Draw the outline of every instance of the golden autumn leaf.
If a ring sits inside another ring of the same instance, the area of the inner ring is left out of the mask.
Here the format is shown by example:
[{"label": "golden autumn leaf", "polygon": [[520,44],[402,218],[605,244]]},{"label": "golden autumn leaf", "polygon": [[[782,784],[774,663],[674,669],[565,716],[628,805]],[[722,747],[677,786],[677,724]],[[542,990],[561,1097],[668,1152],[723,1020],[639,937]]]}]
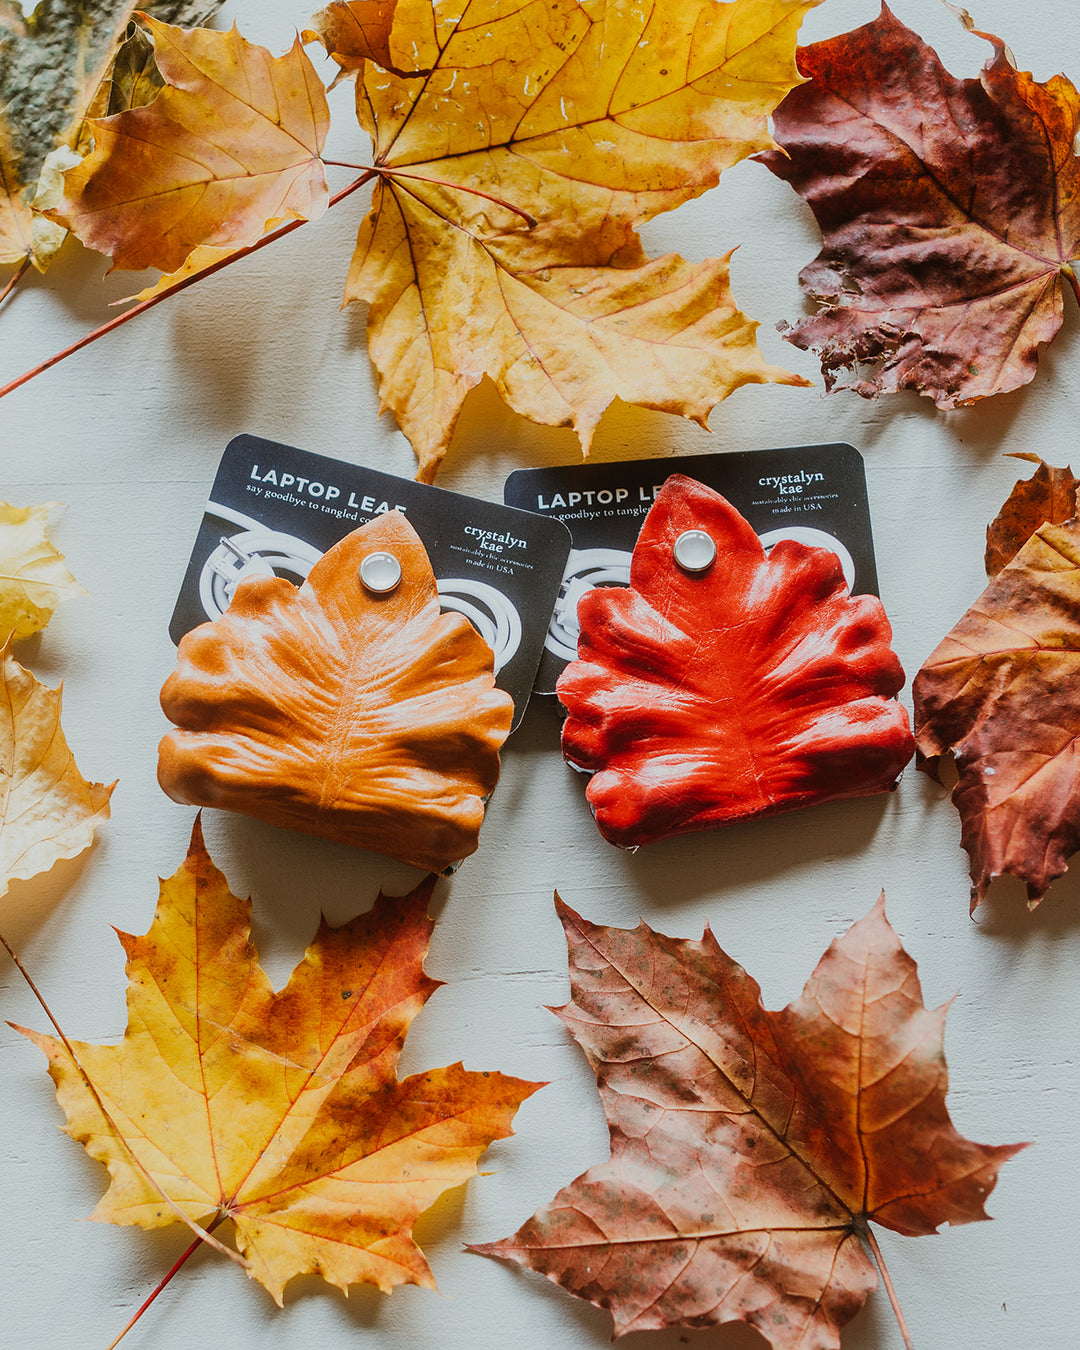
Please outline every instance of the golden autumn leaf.
[{"label": "golden autumn leaf", "polygon": [[14,880],[26,880],[51,868],[59,860],[74,857],[91,845],[97,823],[109,817],[109,800],[114,787],[86,781],[79,772],[60,725],[61,691],[44,687],[12,657],[9,646],[0,651],[3,686],[0,701],[0,897]]},{"label": "golden autumn leaf", "polygon": [[95,1101],[64,1043],[51,1036],[24,1031],[46,1053],[70,1133],[110,1169],[110,1186],[92,1215],[98,1220],[153,1229],[177,1220],[144,1173],[192,1220],[230,1220],[250,1272],[280,1304],[287,1280],[314,1271],[339,1288],[366,1281],[385,1291],[404,1283],[435,1287],[428,1263],[410,1234],[414,1221],[445,1191],[475,1174],[477,1159],[491,1141],[508,1136],[515,1109],[541,1085],[455,1065],[396,1079],[396,1065],[411,1021],[438,986],[422,969],[433,925],[425,913],[433,878],[402,898],[379,896],[371,911],[336,929],[324,923],[284,989],[273,991],[250,940],[250,902],[234,897],[204,848],[197,823],[188,857],[174,876],[162,883],[154,922],[144,938],[120,934],[128,958],[128,1027],[119,1045],[71,1044],[98,1097]]},{"label": "golden autumn leaf", "polygon": [[273,221],[316,218],[329,199],[320,152],[330,124],[324,89],[298,40],[282,58],[246,41],[237,31],[183,30],[144,16],[153,41],[157,65],[166,85],[151,104],[93,121],[94,151],[65,176],[65,197],[52,215],[88,245],[110,255],[116,268],[156,267],[168,273],[178,270],[197,246],[235,247],[255,242]]},{"label": "golden autumn leaf", "polygon": [[[57,203],[49,199],[49,183],[58,162],[67,168],[89,148],[84,118],[98,111],[108,111],[110,89],[128,83],[124,70],[114,72],[114,62],[124,49],[131,18],[141,9],[173,23],[202,21],[221,5],[221,0],[82,0],[77,5],[57,0],[23,8],[9,0],[0,0],[0,265],[30,262],[43,271],[64,237],[64,231],[38,214]],[[143,95],[128,87],[128,106]]]},{"label": "golden autumn leaf", "polygon": [[[404,516],[390,511],[351,533],[321,558],[299,590],[285,578],[254,576],[240,581],[225,615],[186,634],[180,645],[177,669],[162,688],[162,708],[177,728],[161,741],[158,778],[167,793],[179,802],[237,810],[269,822],[384,853],[428,870],[441,871],[476,850],[486,797],[499,779],[499,749],[509,732],[514,707],[510,695],[495,687],[493,652],[461,613],[441,613],[434,575],[422,543]],[[359,578],[364,558],[390,553],[402,567],[399,583],[386,595],[368,591]]]},{"label": "golden autumn leaf", "polygon": [[64,558],[47,537],[48,515],[55,503],[21,508],[0,501],[0,643],[8,638],[21,639],[41,630],[48,624],[56,607],[65,599],[86,593],[64,564]]},{"label": "golden autumn leaf", "polygon": [[1077,490],[1080,484],[1069,467],[1050,466],[1034,453],[1014,452],[1011,457],[1036,463],[1036,471],[1029,479],[1017,481],[1001,510],[988,527],[985,557],[985,568],[989,579],[993,579],[1009,563],[1042,524],[1060,525],[1075,517],[1077,510]]},{"label": "golden autumn leaf", "polygon": [[794,59],[796,29],[816,0],[686,0],[662,6],[618,0],[397,0],[388,44],[395,70],[427,73],[403,77],[366,59],[357,81],[357,117],[373,138],[376,181],[372,209],[361,227],[346,286],[346,301],[369,300],[369,348],[379,375],[381,406],[391,408],[420,459],[420,477],[433,478],[467,393],[488,375],[512,408],[540,424],[573,426],[586,452],[600,416],[614,399],[686,416],[704,425],[713,405],[746,382],[807,383],[764,361],[755,342],[756,325],[738,310],[729,292],[727,257],[692,264],[675,255],[647,258],[636,227],[714,187],[722,169],[772,144],[765,121],[785,92],[799,82]]}]

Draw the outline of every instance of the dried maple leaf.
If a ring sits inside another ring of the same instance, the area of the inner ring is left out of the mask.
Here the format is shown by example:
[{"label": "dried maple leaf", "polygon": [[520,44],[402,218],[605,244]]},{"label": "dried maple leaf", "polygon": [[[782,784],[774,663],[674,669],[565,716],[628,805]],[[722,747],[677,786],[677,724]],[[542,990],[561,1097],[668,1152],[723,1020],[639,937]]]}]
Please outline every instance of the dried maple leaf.
[{"label": "dried maple leaf", "polygon": [[[720,494],[679,474],[667,479],[643,525],[633,556],[629,589],[598,586],[580,600],[578,659],[564,670],[556,689],[568,712],[562,735],[563,755],[575,766],[593,773],[586,793],[602,835],[622,847],[633,847],[675,834],[826,801],[891,789],[914,749],[906,711],[895,699],[905,677],[891,646],[891,629],[881,603],[875,596],[850,597],[838,557],[829,551],[783,539],[768,556],[750,525]],[[686,572],[674,561],[674,542],[690,529],[707,533],[717,548],[714,564],[700,574]]]},{"label": "dried maple leaf", "polygon": [[1067,870],[1067,859],[1080,845],[1080,775],[1077,770],[1077,740],[1080,735],[1080,520],[1040,527],[927,659],[913,682],[918,766],[937,780],[940,757],[952,753],[959,775],[952,797],[962,819],[962,844],[971,859],[972,909],[984,898],[992,878],[1008,873],[1026,882],[1030,905],[1037,904],[1053,880]]},{"label": "dried maple leaf", "polygon": [[116,268],[178,270],[198,245],[238,247],[258,240],[273,221],[315,218],[326,208],[328,196],[321,151],[330,123],[324,89],[297,38],[291,51],[279,58],[242,38],[237,31],[184,30],[144,17],[154,42],[156,64],[167,85],[149,105],[93,121],[94,151],[66,175],[64,199],[51,215],[88,245],[110,255]]},{"label": "dried maple leaf", "polygon": [[801,275],[802,285],[822,308],[787,334],[798,347],[817,349],[828,387],[849,387],[867,396],[911,388],[949,409],[1019,387],[1035,375],[1038,344],[1050,341],[1062,322],[1062,277],[1078,289],[1070,262],[1080,254],[1080,171],[1074,149],[1080,99],[1072,83],[1060,75],[1042,85],[1015,67],[1001,39],[980,32],[995,51],[978,80],[957,80],[944,69],[935,53],[883,6],[878,20],[846,34],[799,50],[799,68],[811,81],[789,94],[775,116],[776,137],[784,152],[762,157],[809,202],[823,231],[824,249]]},{"label": "dried maple leaf", "polygon": [[[186,634],[180,645],[178,668],[161,690],[164,712],[179,728],[161,741],[158,780],[176,801],[236,809],[270,822],[381,852],[429,870],[442,870],[475,850],[486,798],[499,775],[499,750],[511,727],[513,699],[494,685],[492,651],[461,613],[441,613],[434,576],[421,541],[402,515],[391,511],[355,531],[323,556],[299,590],[282,577],[254,577],[240,581],[225,615]],[[358,569],[365,556],[386,552],[396,557],[402,568],[400,584],[389,594],[371,594],[360,582]]]},{"label": "dried maple leaf", "polygon": [[337,929],[324,923],[284,989],[276,993],[263,972],[250,939],[250,902],[235,898],[205,850],[197,824],[187,860],[162,887],[154,923],[146,937],[121,936],[127,957],[129,1025],[121,1042],[111,1047],[72,1042],[79,1063],[99,1096],[95,1101],[64,1043],[51,1036],[24,1031],[46,1053],[71,1135],[109,1168],[111,1183],[93,1218],[151,1229],[176,1220],[143,1173],[147,1172],[190,1219],[230,1219],[250,1272],[281,1304],[284,1286],[293,1276],[314,1271],[341,1288],[363,1280],[386,1291],[401,1283],[435,1287],[430,1268],[410,1235],[414,1221],[440,1194],[476,1173],[476,1160],[491,1141],[507,1136],[516,1107],[541,1085],[456,1065],[397,1079],[395,1069],[410,1022],[438,986],[421,969],[433,924],[425,915],[432,879],[402,898],[379,896],[372,911]]},{"label": "dried maple leaf", "polygon": [[[64,232],[30,209],[56,205],[48,193],[56,162],[67,168],[88,148],[84,118],[100,106],[113,84],[113,64],[134,14],[141,9],[173,23],[201,21],[221,6],[221,0],[150,0],[146,2],[107,0],[41,0],[28,16],[11,0],[0,1],[0,265],[30,262],[43,271],[64,237]],[[118,72],[117,81],[124,86],[127,77]],[[128,99],[139,96],[128,86]]]},{"label": "dried maple leaf", "polygon": [[28,879],[51,868],[59,860],[74,857],[91,845],[97,823],[109,817],[109,800],[114,787],[86,781],[80,774],[60,727],[61,691],[45,688],[11,656],[9,646],[0,650],[3,684],[0,693],[0,896],[5,895],[12,881]]},{"label": "dried maple leaf", "polygon": [[400,75],[409,74],[395,67],[390,45],[390,35],[398,0],[335,0],[311,18],[312,28],[303,32],[304,41],[320,41],[345,73],[361,69],[365,60],[372,60],[384,68]]},{"label": "dried maple leaf", "polygon": [[601,413],[615,399],[686,416],[704,425],[714,404],[745,382],[807,383],[763,360],[755,342],[756,325],[737,310],[728,287],[727,257],[691,264],[674,255],[648,259],[635,227],[713,187],[722,169],[770,143],[765,119],[797,77],[792,56],[798,24],[816,0],[682,0],[679,4],[638,6],[625,0],[397,0],[387,48],[398,75],[370,61],[364,43],[336,56],[361,69],[357,89],[357,117],[373,138],[376,181],[372,210],[361,227],[346,289],[346,301],[369,300],[368,345],[379,376],[381,406],[391,408],[420,459],[420,477],[431,480],[449,444],[465,395],[488,375],[512,408],[542,425],[573,425],[586,451]]},{"label": "dried maple leaf", "polygon": [[56,607],[65,599],[86,593],[64,564],[64,558],[47,537],[48,516],[55,503],[20,508],[0,501],[0,643],[7,639],[22,639],[42,630],[49,622]]},{"label": "dried maple leaf", "polygon": [[992,579],[1007,565],[1041,524],[1062,524],[1077,514],[1076,496],[1080,481],[1073,476],[1070,467],[1060,468],[1048,465],[1038,455],[1017,451],[1011,457],[1032,462],[1038,466],[1034,475],[1026,480],[1018,480],[999,514],[987,529],[985,566],[988,578]]},{"label": "dried maple leaf", "polygon": [[616,1335],[640,1329],[747,1321],[777,1350],[830,1350],[877,1282],[859,1237],[876,1247],[869,1221],[911,1236],[986,1217],[983,1205],[1001,1165],[1023,1146],[976,1145],[957,1134],[946,1110],[947,1071],[942,1048],[945,1008],[925,1009],[914,962],[904,951],[879,904],[830,947],[797,1001],[779,1013],[764,1010],[756,981],[720,949],[708,928],[701,942],[667,938],[642,924],[634,931],[596,926],[560,905],[569,947],[572,1001],[556,1012],[583,1047],[597,1078],[611,1133],[611,1158],[575,1180],[510,1238],[472,1249],[519,1262],[613,1314]]}]

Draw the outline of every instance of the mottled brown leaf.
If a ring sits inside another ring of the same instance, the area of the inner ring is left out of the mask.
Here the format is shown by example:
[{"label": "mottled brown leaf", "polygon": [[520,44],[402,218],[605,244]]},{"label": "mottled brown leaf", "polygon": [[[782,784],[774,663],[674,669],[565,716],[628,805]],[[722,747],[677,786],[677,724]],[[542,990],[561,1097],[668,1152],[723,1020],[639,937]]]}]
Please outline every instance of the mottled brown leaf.
[{"label": "mottled brown leaf", "polygon": [[984,1203],[1001,1165],[1021,1147],[977,1145],[957,1134],[946,1109],[947,1071],[942,1044],[946,1008],[925,1009],[915,966],[885,918],[883,901],[828,949],[798,1000],[780,1012],[765,1011],[756,981],[720,948],[708,929],[700,942],[665,937],[642,924],[633,932],[591,924],[563,905],[560,909],[569,946],[572,1000],[557,1012],[585,1051],[597,1078],[611,1133],[611,1158],[572,1182],[510,1238],[473,1249],[520,1262],[613,1314],[616,1335],[643,1329],[747,1321],[777,1350],[837,1350],[840,1331],[877,1284],[859,1235],[871,1221],[911,1236],[986,1217]]},{"label": "mottled brown leaf", "polygon": [[992,582],[928,658],[913,683],[918,766],[937,779],[940,757],[951,752],[959,775],[952,797],[962,821],[961,843],[971,857],[972,909],[983,899],[993,878],[1008,873],[1026,882],[1030,904],[1037,904],[1080,842],[1080,520],[1041,526]]},{"label": "mottled brown leaf", "polygon": [[866,396],[911,388],[949,409],[1026,384],[1035,374],[1038,344],[1049,342],[1062,323],[1062,278],[1077,289],[1071,262],[1080,252],[1080,172],[1075,151],[1080,95],[1063,75],[1042,84],[1014,66],[1002,40],[982,32],[995,51],[978,79],[957,80],[945,70],[935,53],[883,6],[880,18],[864,27],[799,50],[799,68],[810,82],[792,91],[775,114],[776,139],[787,154],[771,152],[762,159],[808,201],[822,229],[824,247],[800,278],[819,311],[787,333],[796,345],[818,351],[828,388],[850,388]]},{"label": "mottled brown leaf", "polygon": [[1048,465],[1037,455],[1019,451],[1011,456],[1034,463],[1038,466],[1032,478],[1018,480],[1000,512],[987,529],[985,568],[989,579],[995,577],[1043,523],[1061,524],[1076,515],[1076,495],[1080,481],[1074,477],[1069,467],[1061,468]]}]

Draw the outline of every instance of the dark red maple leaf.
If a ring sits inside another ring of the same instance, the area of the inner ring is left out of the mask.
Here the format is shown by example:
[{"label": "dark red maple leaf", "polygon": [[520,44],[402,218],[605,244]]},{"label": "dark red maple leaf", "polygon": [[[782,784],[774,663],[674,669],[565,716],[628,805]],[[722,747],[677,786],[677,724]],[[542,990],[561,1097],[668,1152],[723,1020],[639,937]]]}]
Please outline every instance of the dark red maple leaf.
[{"label": "dark red maple leaf", "polygon": [[1073,148],[1080,111],[1080,94],[1063,75],[1042,84],[1015,67],[1001,39],[979,32],[995,48],[979,79],[957,80],[945,70],[935,53],[884,6],[876,22],[799,50],[799,67],[810,82],[792,91],[775,114],[776,139],[783,150],[758,157],[807,199],[823,232],[824,248],[799,279],[820,310],[785,334],[795,345],[819,352],[827,387],[851,388],[867,396],[912,388],[948,409],[1019,387],[1035,376],[1038,344],[1049,342],[1062,323],[1062,277],[1080,294],[1070,261],[1080,255],[1080,169]]},{"label": "dark red maple leaf", "polygon": [[914,964],[885,918],[883,900],[828,949],[798,1000],[778,1013],[763,1009],[758,983],[720,948],[708,929],[700,942],[664,937],[643,924],[631,931],[594,925],[559,903],[569,947],[572,1000],[557,1012],[586,1052],[597,1078],[611,1133],[611,1158],[577,1178],[512,1236],[471,1250],[516,1261],[613,1313],[616,1335],[640,1329],[746,1321],[777,1350],[836,1350],[841,1329],[875,1288],[876,1275],[859,1237],[875,1248],[870,1220],[907,1235],[931,1234],[940,1226],[986,1218],[984,1203],[1001,1165],[1024,1145],[980,1146],[957,1134],[946,1109],[947,1070],[942,1045],[946,1007],[926,1010]]},{"label": "dark red maple leaf", "polygon": [[[838,557],[830,551],[783,539],[767,554],[750,525],[719,493],[680,474],[667,479],[644,523],[634,552],[630,588],[595,588],[581,598],[578,659],[564,670],[556,690],[568,713],[561,741],[567,761],[593,774],[586,793],[602,835],[619,846],[633,847],[670,835],[842,798],[891,789],[915,749],[905,709],[894,699],[905,677],[891,646],[891,630],[880,599],[849,594]],[[673,545],[689,529],[707,533],[718,550],[711,568],[691,575],[675,563]]]}]

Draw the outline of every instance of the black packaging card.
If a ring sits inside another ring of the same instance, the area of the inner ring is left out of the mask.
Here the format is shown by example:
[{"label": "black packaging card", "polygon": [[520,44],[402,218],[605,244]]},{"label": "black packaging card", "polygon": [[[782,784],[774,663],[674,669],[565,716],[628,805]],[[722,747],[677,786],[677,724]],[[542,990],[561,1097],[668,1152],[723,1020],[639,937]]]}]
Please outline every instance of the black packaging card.
[{"label": "black packaging card", "polygon": [[223,454],[172,618],[169,632],[175,643],[192,628],[225,612],[238,579],[254,573],[280,575],[299,585],[315,562],[339,540],[375,516],[396,509],[405,515],[424,543],[437,580],[442,608],[463,612],[495,651],[496,683],[514,698],[516,727],[528,701],[571,544],[570,534],[558,519],[468,497],[248,435],[234,437]]},{"label": "black packaging card", "polygon": [[877,580],[863,460],[854,446],[836,444],[516,471],[505,481],[504,500],[509,504],[567,524],[574,539],[558,600],[553,612],[536,681],[537,692],[552,693],[561,671],[576,654],[578,599],[594,585],[628,585],[631,554],[644,518],[665,479],[678,472],[718,490],[744,515],[767,548],[785,536],[832,549],[839,556],[852,593],[877,593]]}]

